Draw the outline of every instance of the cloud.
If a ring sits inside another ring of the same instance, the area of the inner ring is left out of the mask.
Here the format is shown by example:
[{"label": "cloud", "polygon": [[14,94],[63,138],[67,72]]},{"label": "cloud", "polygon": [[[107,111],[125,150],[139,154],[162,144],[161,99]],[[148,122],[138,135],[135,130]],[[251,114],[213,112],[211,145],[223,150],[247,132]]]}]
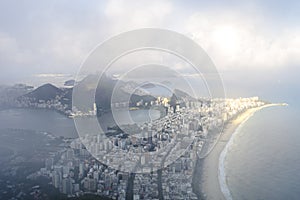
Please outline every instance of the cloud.
[{"label": "cloud", "polygon": [[36,77],[45,78],[49,78],[64,77],[71,77],[71,75],[69,74],[53,74],[49,73],[51,74],[37,74],[33,75]]},{"label": "cloud", "polygon": [[139,1],[127,0],[112,0],[107,3],[104,12],[109,22],[109,26],[111,30],[114,34],[130,30],[139,28],[152,27],[157,27],[165,25],[167,16],[171,14],[173,9],[173,5],[171,1],[165,0],[155,0],[151,1],[143,0]]},{"label": "cloud", "polygon": [[274,29],[270,24],[273,22],[265,21],[262,16],[257,16],[253,17],[240,14],[242,13],[221,11],[217,14],[210,12],[203,12],[194,14],[188,18],[186,28],[187,32],[192,35],[193,39],[203,47],[214,61],[220,70],[243,70],[272,69],[300,63],[300,50],[300,37],[299,39],[300,30],[295,27],[291,27],[283,29]]},{"label": "cloud", "polygon": [[26,63],[32,61],[33,57],[33,56],[29,50],[23,49],[20,47],[18,42],[17,39],[5,33],[1,32],[0,33],[0,58],[2,65],[0,65],[1,68],[5,66],[3,65],[8,65],[12,62],[20,63]]},{"label": "cloud", "polygon": [[[16,8],[14,2],[0,2],[1,7],[5,8],[0,14],[0,68],[3,74],[9,73],[13,75],[19,72],[20,77],[24,72],[28,74],[49,73],[60,73],[75,74],[86,56],[97,45],[113,35],[126,31],[139,28],[153,27],[170,29],[185,34],[193,39],[201,45],[212,59],[220,71],[243,71],[284,68],[289,65],[296,65],[300,63],[300,43],[299,39],[300,29],[296,27],[295,22],[299,18],[296,14],[296,6],[287,19],[282,16],[275,16],[281,4],[275,8],[268,6],[274,2],[269,1],[262,6],[258,1],[247,4],[243,2],[237,3],[233,1],[227,2],[190,1],[184,2],[165,0],[155,0],[151,1],[141,0],[122,0],[100,1],[92,0],[87,3],[83,1],[77,1],[72,3],[63,1],[51,2],[30,2],[22,3]],[[182,64],[174,64],[171,59],[163,63],[184,71],[187,67]],[[284,4],[287,12],[292,5]],[[266,18],[266,13],[274,12]],[[10,12],[15,9],[19,12]]]},{"label": "cloud", "polygon": [[[29,74],[44,73],[70,73],[75,74],[81,64],[95,46],[111,36],[118,33],[133,29],[154,26],[159,26],[163,27],[165,23],[165,17],[172,12],[172,6],[171,2],[166,0],[142,1],[131,1],[114,0],[98,2],[99,1],[79,2],[73,3],[61,1],[57,2],[38,3],[30,2],[21,5],[24,9],[18,8],[18,10],[22,15],[21,19],[18,12],[7,12],[14,9],[14,3],[4,2],[0,3],[7,11],[0,13],[1,18],[0,22],[0,67],[1,71],[13,73],[25,71]],[[6,18],[11,20],[1,20]]]},{"label": "cloud", "polygon": [[26,73],[26,75],[40,73],[76,73],[81,63],[95,45],[99,43],[105,33],[102,29],[101,21],[103,17],[98,9],[100,3],[98,1],[87,4],[82,4],[78,2],[74,5],[69,2],[52,2],[36,3],[30,1],[26,3],[21,3],[17,9],[20,12],[10,12],[15,9],[15,3],[5,2],[0,3],[6,10],[0,14],[2,18],[0,21],[0,68],[3,73],[16,74],[10,77],[12,81],[23,81],[19,78]]},{"label": "cloud", "polygon": [[160,78],[165,79],[166,77],[168,78],[172,78],[177,77],[180,75],[177,71],[166,66],[153,64],[149,64],[147,65],[143,65],[136,68],[130,71],[126,74],[124,78],[129,79],[143,79],[147,80],[149,79]]}]

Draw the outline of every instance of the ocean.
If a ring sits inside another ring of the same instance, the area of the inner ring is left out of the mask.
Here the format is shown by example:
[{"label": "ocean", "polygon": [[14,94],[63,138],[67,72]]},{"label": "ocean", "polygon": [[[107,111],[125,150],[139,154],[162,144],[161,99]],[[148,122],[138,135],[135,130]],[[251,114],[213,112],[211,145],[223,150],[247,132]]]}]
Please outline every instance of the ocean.
[{"label": "ocean", "polygon": [[73,138],[77,138],[77,133],[74,124],[73,120],[57,112],[52,110],[36,109],[9,109],[5,110],[0,110],[0,129],[24,129],[52,133],[53,135]]},{"label": "ocean", "polygon": [[278,106],[265,108],[257,112],[248,120],[240,126],[234,135],[226,153],[224,161],[224,180],[226,180],[222,187],[230,191],[231,199],[300,199],[300,128],[299,124],[300,120],[300,109],[292,105],[289,106]]},{"label": "ocean", "polygon": [[[75,127],[74,120],[63,115],[53,110],[39,109],[9,109],[5,110],[0,110],[0,129],[24,129],[51,133],[56,136],[63,136],[69,138],[77,138],[78,134]],[[141,109],[139,110],[135,110],[129,111],[131,117],[134,122],[139,123],[146,122],[160,117],[160,111],[156,110],[145,110]],[[114,126],[115,124],[113,117],[111,113],[103,114],[99,119],[104,126]],[[89,126],[89,119],[84,117],[81,121]],[[125,119],[121,122],[126,123],[130,123],[131,119]],[[126,116],[124,111],[120,111],[119,114],[121,116]],[[93,127],[86,127],[92,131],[94,130]]]}]

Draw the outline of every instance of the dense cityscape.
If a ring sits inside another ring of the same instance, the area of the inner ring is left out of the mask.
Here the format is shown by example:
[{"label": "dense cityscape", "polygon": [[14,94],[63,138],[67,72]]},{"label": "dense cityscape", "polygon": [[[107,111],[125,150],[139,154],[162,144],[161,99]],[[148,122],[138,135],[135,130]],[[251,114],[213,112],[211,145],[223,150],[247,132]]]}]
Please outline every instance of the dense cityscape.
[{"label": "dense cityscape", "polygon": [[[197,195],[193,191],[193,174],[196,161],[206,156],[215,144],[222,132],[223,125],[240,113],[250,108],[261,106],[265,104],[256,97],[251,98],[227,99],[212,99],[185,102],[185,107],[170,108],[165,116],[157,120],[138,126],[143,133],[139,137],[122,134],[118,134],[107,137],[102,134],[92,134],[69,141],[65,148],[45,159],[45,167],[27,177],[33,179],[42,176],[49,178],[52,186],[56,188],[62,193],[70,197],[81,196],[87,194],[94,194],[108,197],[114,199],[197,199]],[[129,125],[126,131],[130,131]]]}]

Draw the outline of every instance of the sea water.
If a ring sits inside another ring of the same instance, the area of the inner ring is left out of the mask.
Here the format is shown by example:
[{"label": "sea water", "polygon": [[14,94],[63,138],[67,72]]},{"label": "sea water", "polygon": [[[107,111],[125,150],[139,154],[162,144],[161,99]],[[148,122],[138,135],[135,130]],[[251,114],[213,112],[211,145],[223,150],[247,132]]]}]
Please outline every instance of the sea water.
[{"label": "sea water", "polygon": [[230,192],[230,196],[234,199],[300,199],[300,109],[294,106],[277,106],[265,108],[257,112],[239,128],[234,136],[225,156],[224,163],[224,179],[222,187]]}]

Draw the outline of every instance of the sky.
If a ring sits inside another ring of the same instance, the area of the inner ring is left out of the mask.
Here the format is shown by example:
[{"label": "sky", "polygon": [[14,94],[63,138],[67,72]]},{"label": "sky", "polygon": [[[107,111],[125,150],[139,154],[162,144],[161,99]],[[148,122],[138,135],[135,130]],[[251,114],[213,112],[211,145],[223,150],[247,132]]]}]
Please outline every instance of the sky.
[{"label": "sky", "polygon": [[233,1],[207,1],[135,0],[86,1],[73,0],[33,1],[1,0],[0,5],[0,84],[10,84],[32,80],[33,77],[46,79],[61,78],[72,78],[77,72],[82,62],[97,45],[112,36],[126,31],[147,27],[169,29],[183,34],[195,41],[204,49],[215,64],[223,80],[227,96],[231,97],[256,95],[274,100],[283,101],[288,98],[298,99],[300,88],[298,77],[300,70],[300,2],[296,0],[280,1],[273,0]]}]

